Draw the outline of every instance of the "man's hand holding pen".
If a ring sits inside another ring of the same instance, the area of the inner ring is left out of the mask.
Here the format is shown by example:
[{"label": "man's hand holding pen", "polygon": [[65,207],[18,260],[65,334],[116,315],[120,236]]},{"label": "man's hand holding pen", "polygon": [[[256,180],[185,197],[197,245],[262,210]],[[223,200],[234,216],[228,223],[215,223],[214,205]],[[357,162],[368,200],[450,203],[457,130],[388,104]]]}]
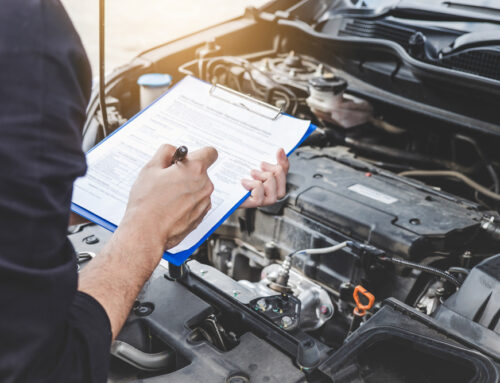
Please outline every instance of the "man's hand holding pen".
[{"label": "man's hand holding pen", "polygon": [[187,156],[187,151],[178,158],[173,157],[181,155],[175,147],[167,144],[161,146],[154,156],[141,171],[131,190],[126,213],[121,225],[134,222],[134,227],[139,227],[154,248],[160,247],[160,254],[181,242],[184,237],[197,227],[211,207],[211,197],[214,187],[207,174],[207,170],[216,160],[218,156],[217,151],[211,147],[206,147],[191,153]]}]

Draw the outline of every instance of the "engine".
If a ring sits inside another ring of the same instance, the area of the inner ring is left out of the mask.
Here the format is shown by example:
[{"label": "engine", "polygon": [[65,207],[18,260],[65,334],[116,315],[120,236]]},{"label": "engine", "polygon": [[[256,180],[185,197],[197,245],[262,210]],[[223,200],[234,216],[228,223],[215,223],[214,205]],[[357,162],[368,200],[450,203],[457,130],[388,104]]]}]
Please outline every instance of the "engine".
[{"label": "engine", "polygon": [[[447,182],[445,175],[436,183],[426,184],[413,177],[427,171],[432,175],[433,164],[441,163],[450,171],[461,170],[462,164],[407,149],[428,132],[414,132],[389,122],[378,114],[376,104],[349,93],[349,82],[325,62],[291,51],[271,56],[265,52],[247,57],[202,57],[180,66],[181,73],[199,76],[212,83],[220,83],[279,107],[287,112],[313,121],[320,128],[290,157],[291,167],[287,185],[288,195],[272,207],[237,212],[212,237],[206,248],[197,255],[251,291],[256,297],[280,293],[289,293],[301,300],[303,317],[297,325],[307,331],[319,329],[328,321],[337,319],[346,324],[343,336],[347,335],[352,317],[354,288],[359,285],[371,292],[379,303],[385,298],[394,297],[430,315],[436,310],[442,300],[452,294],[473,266],[483,259],[493,255],[497,246],[496,213],[488,208],[476,190],[477,202],[472,202],[457,184],[441,186],[440,181]],[[456,135],[453,140],[470,143],[480,151],[480,145],[470,137]],[[334,345],[343,339],[330,339]],[[211,45],[207,44],[204,54],[210,50]],[[417,164],[425,169],[415,171]]]},{"label": "engine", "polygon": [[[193,75],[214,84],[221,84],[280,108],[284,112],[312,121],[319,128],[291,156],[286,196],[271,207],[237,210],[181,268],[162,264],[142,293],[117,343],[113,345],[115,380],[141,372],[144,382],[160,382],[149,377],[173,371],[191,371],[167,381],[201,381],[225,381],[233,383],[252,381],[302,381],[304,373],[308,382],[467,381],[476,372],[467,366],[478,363],[491,373],[493,367],[472,351],[459,352],[458,345],[499,335],[499,310],[493,303],[498,297],[498,271],[500,235],[498,209],[498,155],[485,138],[453,128],[436,131],[436,122],[360,91],[359,80],[321,56],[289,49],[279,37],[271,49],[230,56],[231,48],[211,40],[196,48],[175,68],[183,75]],[[127,90],[141,71],[125,74],[109,102],[117,125],[138,112],[134,94]],[[107,238],[108,234],[91,227],[77,227],[71,236],[76,248],[88,250],[89,237]],[[87,123],[85,141],[90,147],[102,137],[98,113]],[[480,342],[481,353],[491,356],[500,351],[493,341]],[[421,366],[428,366],[429,373],[421,373]],[[221,369],[207,367],[207,360]],[[472,286],[472,279],[484,281]]]}]

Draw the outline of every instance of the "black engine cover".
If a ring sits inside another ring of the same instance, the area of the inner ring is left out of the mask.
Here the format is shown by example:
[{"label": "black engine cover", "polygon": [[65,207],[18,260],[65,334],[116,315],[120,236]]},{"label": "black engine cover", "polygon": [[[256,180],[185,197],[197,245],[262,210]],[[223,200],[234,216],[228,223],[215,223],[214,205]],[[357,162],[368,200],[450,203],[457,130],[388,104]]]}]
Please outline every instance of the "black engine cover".
[{"label": "black engine cover", "polygon": [[291,156],[291,171],[288,181],[290,192],[290,204],[303,215],[313,219],[358,240],[367,242],[397,256],[418,260],[435,253],[450,254],[465,244],[478,232],[482,215],[477,205],[431,188],[419,182],[398,176],[356,159],[343,147],[321,149],[301,148]]}]

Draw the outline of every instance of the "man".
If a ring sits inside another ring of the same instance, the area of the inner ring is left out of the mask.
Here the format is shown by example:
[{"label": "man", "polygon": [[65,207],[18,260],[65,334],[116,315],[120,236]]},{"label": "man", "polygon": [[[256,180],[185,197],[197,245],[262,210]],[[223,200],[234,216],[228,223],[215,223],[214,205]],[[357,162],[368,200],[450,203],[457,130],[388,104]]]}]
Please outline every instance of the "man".
[{"label": "man", "polygon": [[[215,149],[207,148],[191,153],[183,163],[169,166],[175,147],[163,145],[141,173],[131,192],[126,214],[120,226],[103,250],[77,277],[74,250],[66,237],[73,181],[86,172],[85,157],[81,150],[81,130],[90,93],[91,73],[81,42],[59,0],[2,0],[0,15],[0,382],[105,382],[107,374],[110,342],[118,334],[140,289],[160,260],[164,250],[176,245],[199,223],[210,207],[210,197],[213,187],[207,175],[207,168],[218,158]],[[253,180],[243,180],[243,185],[253,193],[244,206],[251,207],[273,203],[285,194],[285,178],[289,163],[281,150],[278,155],[278,165],[264,164],[261,171],[252,171]]]}]

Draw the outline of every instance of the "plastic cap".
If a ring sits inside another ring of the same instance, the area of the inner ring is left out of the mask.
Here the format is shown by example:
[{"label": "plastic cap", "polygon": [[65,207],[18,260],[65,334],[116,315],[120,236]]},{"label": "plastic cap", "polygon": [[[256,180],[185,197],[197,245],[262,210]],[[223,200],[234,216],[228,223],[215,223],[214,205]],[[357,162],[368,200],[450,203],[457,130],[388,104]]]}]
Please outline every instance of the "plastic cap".
[{"label": "plastic cap", "polygon": [[321,76],[314,77],[309,80],[309,85],[316,90],[326,92],[332,92],[337,95],[346,90],[347,86],[347,82],[342,78],[337,76],[331,75]]},{"label": "plastic cap", "polygon": [[298,343],[297,356],[297,364],[302,368],[307,370],[316,367],[319,363],[321,359],[320,356],[320,352],[318,347],[315,341],[311,339],[306,339]]},{"label": "plastic cap", "polygon": [[167,87],[172,83],[172,78],[169,74],[154,73],[149,74],[141,75],[136,83],[141,86],[154,88]]}]

